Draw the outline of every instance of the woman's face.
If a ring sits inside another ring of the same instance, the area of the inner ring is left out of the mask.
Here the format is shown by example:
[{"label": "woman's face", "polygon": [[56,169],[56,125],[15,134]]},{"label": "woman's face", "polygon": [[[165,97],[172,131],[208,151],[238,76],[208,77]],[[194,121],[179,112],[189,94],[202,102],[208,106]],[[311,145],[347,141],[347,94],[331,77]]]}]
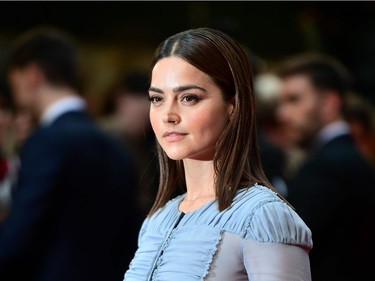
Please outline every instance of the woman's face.
[{"label": "woman's face", "polygon": [[205,160],[212,160],[214,156],[216,143],[227,125],[229,120],[230,113],[233,109],[233,105],[225,101],[221,91],[207,74],[206,74],[179,57],[167,57],[158,61],[154,67],[152,73],[151,86],[149,92],[151,102],[150,113],[150,120],[158,141],[161,146],[169,158],[176,160],[186,159]]}]

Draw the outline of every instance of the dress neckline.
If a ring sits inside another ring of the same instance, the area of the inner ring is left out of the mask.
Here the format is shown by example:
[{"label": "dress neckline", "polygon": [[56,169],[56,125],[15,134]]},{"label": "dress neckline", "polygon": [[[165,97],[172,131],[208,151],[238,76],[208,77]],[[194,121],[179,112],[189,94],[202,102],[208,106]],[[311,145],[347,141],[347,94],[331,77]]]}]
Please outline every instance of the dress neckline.
[{"label": "dress neckline", "polygon": [[199,211],[210,205],[215,201],[216,201],[216,198],[210,200],[203,204],[199,207],[193,210],[186,212],[181,211],[180,209],[180,205],[181,203],[184,199],[186,195],[186,193],[179,198],[179,199],[177,203],[176,208],[179,213],[184,213],[182,214],[187,215],[198,212]]}]

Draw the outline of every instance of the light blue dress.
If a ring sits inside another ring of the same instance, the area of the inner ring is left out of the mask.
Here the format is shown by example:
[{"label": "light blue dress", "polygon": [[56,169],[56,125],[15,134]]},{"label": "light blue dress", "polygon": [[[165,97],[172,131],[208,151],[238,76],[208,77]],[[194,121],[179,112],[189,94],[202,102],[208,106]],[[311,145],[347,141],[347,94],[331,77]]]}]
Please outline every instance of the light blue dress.
[{"label": "light blue dress", "polygon": [[253,280],[268,280],[305,281],[311,278],[309,265],[308,252],[312,247],[312,236],[309,229],[295,211],[291,208],[270,189],[257,184],[252,187],[238,190],[231,206],[222,212],[218,212],[216,200],[212,200],[198,209],[185,214],[179,211],[179,204],[183,199],[185,195],[179,196],[170,201],[153,215],[145,220],[140,231],[138,243],[139,247],[124,277],[124,281],[188,281],[199,280],[222,281]]}]

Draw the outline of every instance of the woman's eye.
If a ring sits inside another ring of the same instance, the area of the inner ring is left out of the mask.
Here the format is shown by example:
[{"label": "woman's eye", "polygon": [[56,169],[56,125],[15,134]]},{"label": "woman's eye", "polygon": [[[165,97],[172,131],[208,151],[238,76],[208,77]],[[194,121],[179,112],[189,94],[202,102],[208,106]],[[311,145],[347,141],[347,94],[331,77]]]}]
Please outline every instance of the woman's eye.
[{"label": "woman's eye", "polygon": [[150,98],[149,96],[149,101],[152,103],[157,103],[162,101],[162,98],[158,96],[151,96]]},{"label": "woman's eye", "polygon": [[195,95],[186,95],[182,97],[182,101],[185,102],[191,103],[198,102],[199,98]]}]

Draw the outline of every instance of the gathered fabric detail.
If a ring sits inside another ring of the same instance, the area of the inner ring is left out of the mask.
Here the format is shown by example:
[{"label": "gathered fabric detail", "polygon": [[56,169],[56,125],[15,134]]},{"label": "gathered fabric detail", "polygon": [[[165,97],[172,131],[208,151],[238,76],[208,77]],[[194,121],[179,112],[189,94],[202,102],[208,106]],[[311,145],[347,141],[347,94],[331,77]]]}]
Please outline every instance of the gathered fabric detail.
[{"label": "gathered fabric detail", "polygon": [[[179,276],[178,280],[203,280],[209,270],[211,262],[216,251],[216,247],[221,238],[221,233],[218,229],[209,227],[185,226],[186,227],[176,228],[168,242],[165,246],[162,253],[158,259],[157,267],[155,268],[152,280],[159,281],[164,280],[175,280],[176,276]],[[187,237],[186,233],[190,233]]]},{"label": "gathered fabric detail", "polygon": [[130,265],[129,269],[125,274],[124,281],[135,281],[198,280],[203,281],[208,275],[220,242],[225,232],[236,234],[243,239],[250,239],[260,242],[282,243],[299,245],[308,249],[312,247],[311,233],[309,229],[293,210],[269,188],[257,184],[251,187],[238,190],[231,206],[220,212],[216,200],[212,200],[196,210],[187,213],[179,220],[181,213],[178,208],[179,204],[182,200],[184,195],[179,196],[169,202],[152,216],[147,218],[142,226],[139,237],[139,247]]},{"label": "gathered fabric detail", "polygon": [[244,226],[243,234],[245,238],[260,242],[277,243],[298,245],[308,249],[311,249],[313,245],[312,240],[312,235],[310,229],[306,227],[305,223],[303,221],[292,209],[287,206],[285,202],[271,201],[259,206],[255,212],[249,217],[247,222]]},{"label": "gathered fabric detail", "polygon": [[219,236],[217,237],[216,238],[216,242],[215,240],[214,246],[211,251],[210,257],[208,261],[206,263],[205,270],[202,276],[201,281],[204,281],[204,278],[209,274],[209,270],[212,263],[215,255],[218,249],[218,246],[222,238],[223,231],[221,231]]}]

